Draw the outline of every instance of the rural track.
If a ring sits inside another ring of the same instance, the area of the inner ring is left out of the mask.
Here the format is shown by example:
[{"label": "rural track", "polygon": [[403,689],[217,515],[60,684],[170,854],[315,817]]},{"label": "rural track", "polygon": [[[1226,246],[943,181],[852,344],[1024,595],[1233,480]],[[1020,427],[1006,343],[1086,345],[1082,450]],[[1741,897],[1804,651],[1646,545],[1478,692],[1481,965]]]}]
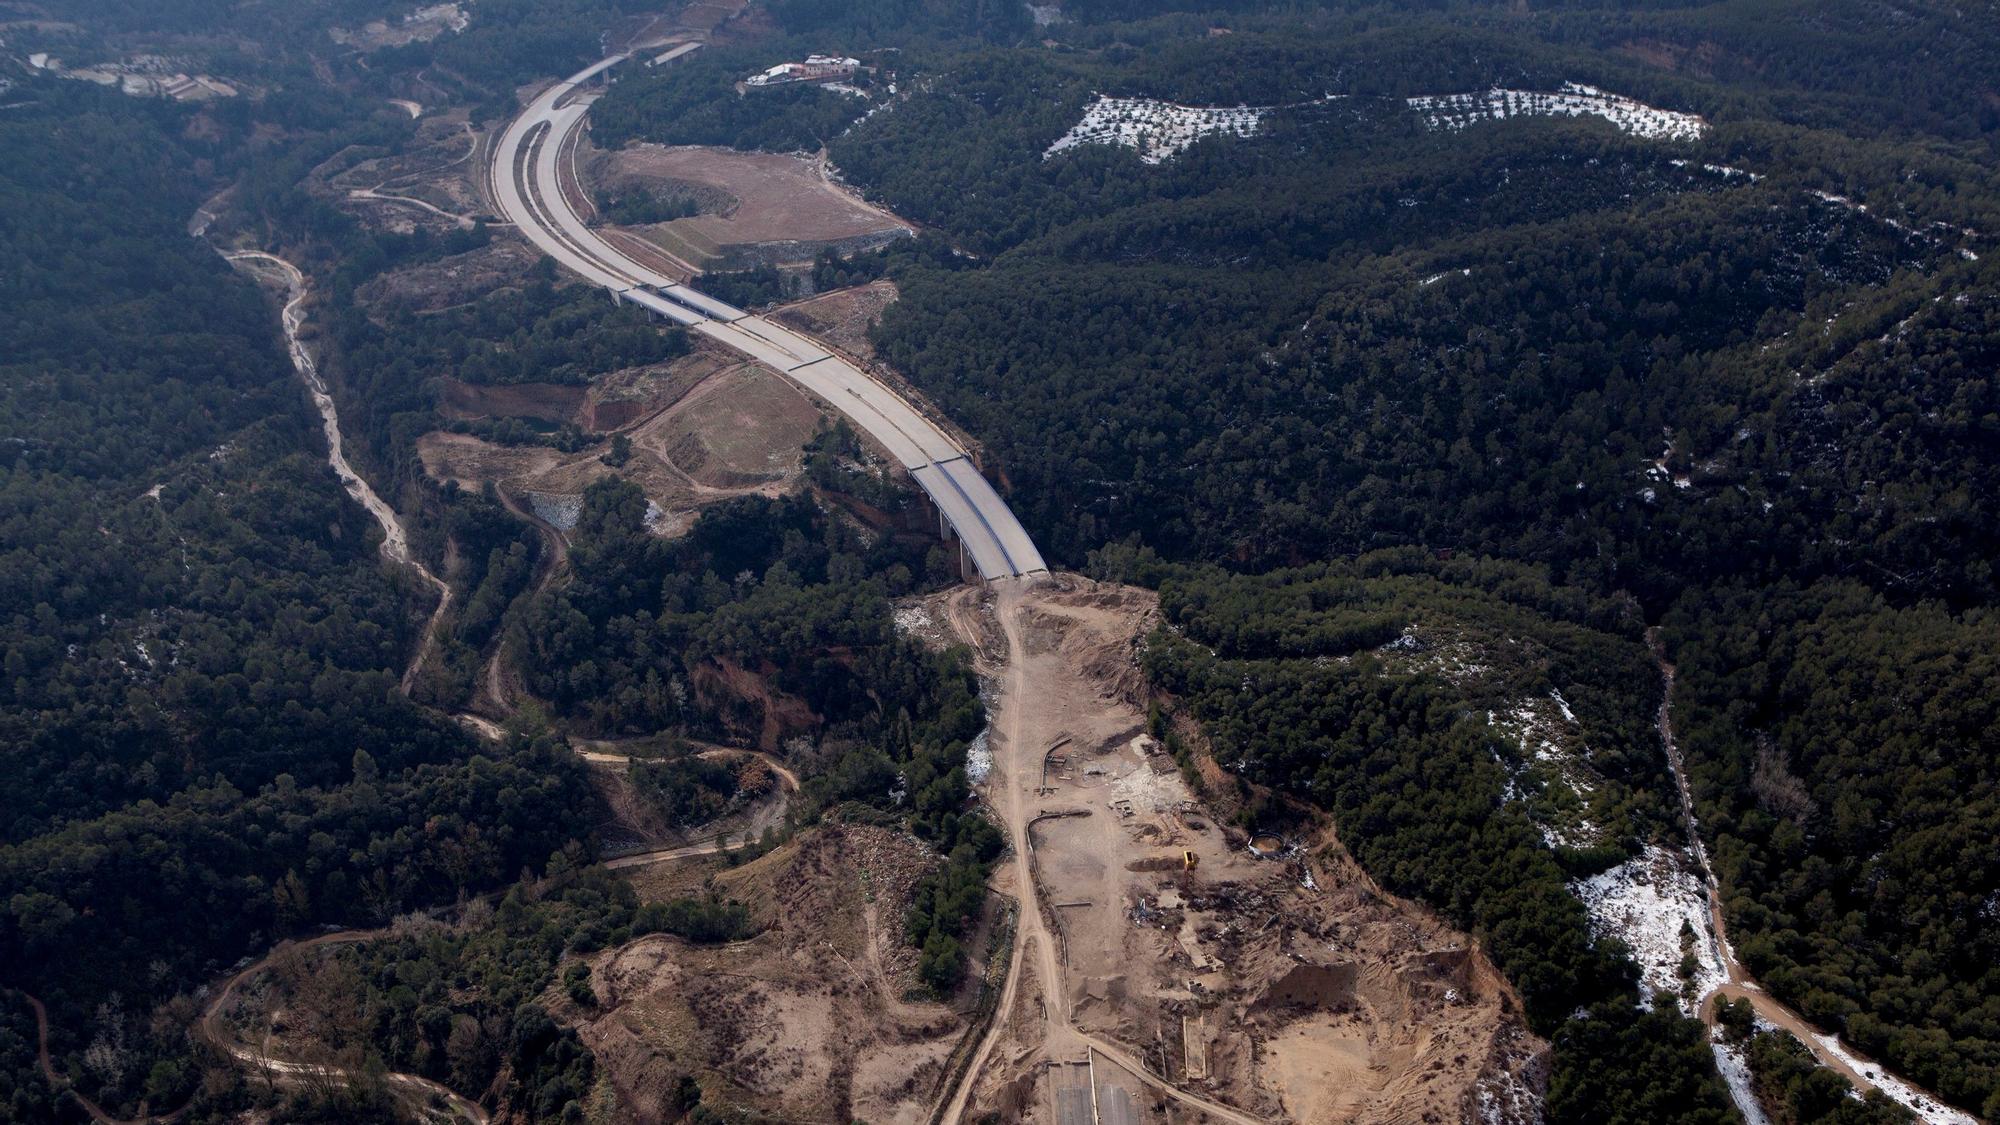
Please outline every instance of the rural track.
[{"label": "rural track", "polygon": [[751,846],[753,841],[743,840],[729,845],[718,841],[701,844],[637,852],[605,861],[604,866],[610,870],[620,870],[653,865],[685,859],[714,855]]},{"label": "rural track", "polygon": [[131,1119],[117,1117],[107,1112],[97,1103],[78,1090],[63,1076],[56,1071],[48,1048],[49,1024],[46,1008],[42,1001],[31,993],[22,992],[32,1010],[37,1023],[38,1063],[46,1081],[55,1089],[68,1093],[97,1125],[171,1125],[185,1115],[192,1106],[191,1102],[165,1114],[157,1114]]},{"label": "rural track", "polygon": [[[359,188],[349,189],[347,195],[350,199],[397,204],[413,207],[453,221],[461,230],[473,230],[478,224],[478,220],[473,216],[448,211],[419,198],[382,192],[379,184],[377,188]],[[510,225],[502,222],[488,225]]]},{"label": "rural track", "polygon": [[[360,943],[389,935],[384,929],[338,931],[297,942],[282,942],[263,958],[232,975],[216,992],[195,1025],[195,1034],[203,1042],[240,1064],[276,1080],[297,1081],[308,1077],[332,1081],[347,1081],[356,1077],[354,1072],[342,1068],[278,1058],[239,1042],[227,1032],[220,1014],[242,982],[266,970],[272,960],[281,955],[328,945]],[[452,1110],[453,1119],[487,1125],[490,1119],[484,1108],[439,1083],[415,1074],[392,1072],[383,1077],[388,1084],[423,1104],[437,1098]]]},{"label": "rural track", "polygon": [[[391,177],[376,183],[372,188],[349,188],[346,196],[351,199],[407,205],[453,221],[462,230],[470,231],[478,227],[479,217],[449,211],[420,198],[384,191],[393,185],[448,171],[472,160],[480,151],[481,139],[469,123],[461,123],[468,145],[465,154],[441,164]],[[513,226],[504,221],[488,221],[488,226]],[[392,104],[410,106],[416,103],[392,100]]]},{"label": "rural track", "polygon": [[[773,755],[761,750],[702,743],[689,740],[689,745],[701,747],[695,756],[708,758],[736,755],[752,757],[762,762],[778,776],[788,790],[796,793],[801,785],[796,774],[780,760]],[[645,760],[620,751],[619,747],[630,743],[622,740],[591,739],[571,736],[570,740],[579,756],[589,762],[614,766],[628,765],[635,760]]]},{"label": "rural track", "polygon": [[[190,1030],[191,1036],[243,1067],[253,1069],[274,1081],[299,1081],[307,1076],[341,1082],[356,1077],[346,1069],[277,1058],[241,1043],[229,1034],[220,1014],[243,982],[266,970],[277,956],[326,945],[359,943],[388,935],[387,929],[337,931],[304,940],[282,942],[257,961],[231,975],[219,986]],[[171,1112],[127,1119],[114,1116],[76,1088],[55,1069],[48,1047],[49,1023],[45,1005],[37,997],[23,991],[37,1021],[38,1063],[50,1087],[68,1093],[97,1125],[174,1125],[194,1107],[192,1099]],[[418,1107],[438,1099],[451,1108],[454,1120],[489,1125],[489,1116],[484,1109],[441,1084],[414,1074],[389,1072],[383,1080],[403,1094],[416,1098]]]},{"label": "rural track", "polygon": [[[1647,639],[1664,686],[1656,723],[1676,786],[1682,814],[1705,894],[1717,954],[1725,973],[1725,980],[1697,1000],[1696,1015],[1713,1031],[1717,1024],[1713,999],[1748,1000],[1758,1017],[1792,1034],[1825,1066],[1845,1078],[1860,1092],[1876,1090],[1906,1106],[1910,1103],[1889,1085],[1898,1086],[1942,1109],[1958,1112],[1931,1092],[1844,1044],[1837,1054],[1825,1041],[1838,1038],[1810,1022],[1800,1012],[1772,996],[1737,958],[1727,933],[1720,888],[1699,830],[1684,760],[1673,731],[1671,716],[1676,669],[1667,659],[1657,626],[1647,631]],[[1975,1121],[1969,1114],[1962,1120]]]}]

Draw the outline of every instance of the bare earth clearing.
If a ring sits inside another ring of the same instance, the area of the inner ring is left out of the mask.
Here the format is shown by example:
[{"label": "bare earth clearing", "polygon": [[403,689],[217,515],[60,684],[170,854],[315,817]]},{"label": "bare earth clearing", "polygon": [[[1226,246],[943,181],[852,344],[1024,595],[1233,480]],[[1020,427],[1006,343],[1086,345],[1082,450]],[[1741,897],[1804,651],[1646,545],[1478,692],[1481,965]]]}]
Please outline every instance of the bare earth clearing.
[{"label": "bare earth clearing", "polygon": [[[949,1054],[965,1032],[965,1019],[950,1006],[904,999],[915,987],[915,956],[901,936],[912,885],[939,861],[912,838],[883,828],[828,824],[755,861],[711,877],[717,891],[750,904],[764,931],[748,941],[702,948],[665,935],[648,936],[593,958],[598,1006],[586,1013],[564,1000],[551,1000],[551,1010],[575,1025],[636,1121],[654,1120],[681,1074],[696,1075],[706,1104],[734,1105],[785,1120],[921,1124],[926,1119]],[[690,893],[695,871],[684,865],[654,882],[634,880],[648,897]]]},{"label": "bare earth clearing", "polygon": [[739,495],[780,495],[798,483],[803,459],[802,448],[821,425],[822,412],[790,383],[770,372],[703,349],[668,364],[609,375],[587,389],[548,385],[493,387],[446,384],[443,406],[448,416],[464,419],[524,417],[623,434],[632,442],[630,460],[616,468],[604,462],[609,438],[571,454],[540,446],[505,446],[468,435],[437,431],[420,437],[417,448],[429,475],[475,490],[490,482],[563,531],[574,521],[577,499],[592,481],[614,474],[639,484],[659,511],[653,526],[661,535],[684,532],[702,506]]},{"label": "bare earth clearing", "polygon": [[406,233],[422,228],[437,233],[469,228],[488,212],[475,182],[482,140],[462,109],[420,120],[416,135],[403,154],[356,160],[354,149],[338,154],[314,171],[308,181],[309,188],[373,228]]},{"label": "bare earth clearing", "polygon": [[700,268],[742,268],[809,261],[824,247],[850,251],[878,245],[911,232],[906,223],[825,177],[817,161],[796,155],[743,152],[711,147],[640,145],[589,157],[593,180],[614,189],[642,184],[660,195],[684,194],[722,204],[715,211],[637,229],[670,253]]},{"label": "bare earth clearing", "polygon": [[788,327],[813,337],[847,355],[863,361],[873,361],[876,353],[868,334],[870,328],[899,296],[895,283],[885,279],[846,289],[837,290],[781,307],[770,314],[771,318]]},{"label": "bare earth clearing", "polygon": [[1219,826],[1144,729],[1143,685],[1134,654],[1155,613],[1151,594],[1064,575],[1031,589],[1008,583],[992,594],[961,590],[931,611],[981,652],[985,671],[1000,681],[991,737],[995,765],[984,795],[1008,823],[1018,854],[1001,881],[1031,888],[1002,1017],[946,1121],[997,1111],[1002,1119],[1084,1125],[1108,1121],[1445,1121],[1472,1118],[1482,1104],[1504,1120],[1533,1113],[1546,1047],[1527,1032],[1516,1001],[1481,952],[1434,918],[1375,889],[1325,828],[1269,860],[1251,854],[1246,834]]}]

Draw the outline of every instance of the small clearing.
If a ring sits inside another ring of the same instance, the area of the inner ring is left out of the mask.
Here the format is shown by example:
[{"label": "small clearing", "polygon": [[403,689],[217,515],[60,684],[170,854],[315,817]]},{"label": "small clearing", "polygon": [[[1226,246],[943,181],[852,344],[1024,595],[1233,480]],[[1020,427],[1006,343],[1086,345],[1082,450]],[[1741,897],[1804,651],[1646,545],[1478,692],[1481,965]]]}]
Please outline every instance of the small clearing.
[{"label": "small clearing", "polygon": [[393,270],[365,283],[356,294],[363,305],[386,304],[405,307],[420,314],[470,303],[492,292],[519,283],[542,255],[522,240],[496,237],[489,245],[478,249]]},{"label": "small clearing", "polygon": [[1206,136],[1253,136],[1269,107],[1195,107],[1148,98],[1098,96],[1075,126],[1049,146],[1043,156],[1044,161],[1075,146],[1090,144],[1122,146],[1135,150],[1141,160],[1152,165],[1166,162]]},{"label": "small clearing", "polygon": [[454,34],[465,31],[470,24],[470,15],[457,3],[438,3],[418,8],[396,20],[373,20],[356,29],[331,28],[327,33],[335,43],[366,52],[418,42],[428,42],[448,33]]},{"label": "small clearing", "polygon": [[[705,347],[665,364],[613,373],[586,388],[541,384],[489,387],[453,382],[443,384],[440,407],[446,417],[464,421],[518,417],[553,426],[571,422],[600,439],[573,454],[540,445],[504,445],[467,434],[439,431],[422,435],[416,447],[428,475],[476,492],[491,482],[553,527],[564,528],[573,523],[584,488],[602,477],[616,474],[639,485],[652,503],[648,524],[657,534],[672,536],[685,532],[702,506],[741,495],[781,495],[801,478],[804,445],[821,425],[822,412],[785,378]],[[620,433],[631,441],[630,459],[617,468],[606,463],[611,437]]]},{"label": "small clearing", "polygon": [[851,356],[870,361],[876,356],[868,331],[899,295],[894,282],[885,279],[863,285],[831,292],[776,309],[768,315],[785,326],[810,336]]},{"label": "small clearing", "polygon": [[1511,793],[1534,793],[1529,812],[1549,847],[1581,848],[1607,842],[1605,830],[1589,815],[1605,779],[1591,763],[1591,754],[1576,716],[1558,690],[1547,695],[1520,700],[1505,711],[1487,711],[1488,724],[1521,749],[1520,761],[1502,761],[1509,775]]},{"label": "small clearing", "polygon": [[1705,120],[1694,114],[1660,109],[1586,85],[1566,82],[1559,92],[1544,92],[1496,88],[1484,92],[1408,97],[1407,106],[1424,116],[1426,125],[1434,130],[1459,131],[1480,122],[1518,117],[1600,117],[1627,134],[1649,139],[1688,141],[1699,140],[1709,128]]},{"label": "small clearing", "polygon": [[[464,111],[455,110],[424,117],[416,106],[417,132],[405,152],[355,161],[356,149],[340,153],[315,170],[307,182],[311,191],[374,228],[407,234],[423,228],[437,234],[471,229],[487,212],[478,182],[481,167],[473,158],[481,142]],[[416,103],[398,103],[408,112]]]},{"label": "small clearing", "polygon": [[136,97],[161,97],[183,102],[197,102],[238,96],[239,90],[229,82],[207,74],[188,74],[175,59],[149,54],[134,55],[123,60],[74,69],[65,67],[60,59],[38,52],[27,59],[30,67],[66,78],[118,89],[123,94]]},{"label": "small clearing", "polygon": [[[1683,851],[1654,844],[1629,861],[1590,878],[1572,882],[1572,890],[1585,905],[1598,935],[1618,938],[1626,944],[1641,971],[1641,990],[1646,1002],[1657,1003],[1662,995],[1686,1011],[1728,980],[1712,927],[1706,892],[1690,858]],[[1692,971],[1686,978],[1680,974],[1685,963]]]}]

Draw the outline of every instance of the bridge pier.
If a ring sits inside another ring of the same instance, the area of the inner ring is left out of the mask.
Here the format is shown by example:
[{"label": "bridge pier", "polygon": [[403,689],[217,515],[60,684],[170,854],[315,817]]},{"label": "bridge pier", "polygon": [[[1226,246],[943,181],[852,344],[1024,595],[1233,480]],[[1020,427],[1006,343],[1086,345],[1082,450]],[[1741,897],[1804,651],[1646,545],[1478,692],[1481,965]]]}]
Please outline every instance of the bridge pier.
[{"label": "bridge pier", "polygon": [[956,545],[955,553],[960,577],[962,581],[984,584],[986,580],[984,575],[980,573],[962,537],[946,518],[944,511],[925,494],[923,501],[936,515],[938,537],[947,545]]}]

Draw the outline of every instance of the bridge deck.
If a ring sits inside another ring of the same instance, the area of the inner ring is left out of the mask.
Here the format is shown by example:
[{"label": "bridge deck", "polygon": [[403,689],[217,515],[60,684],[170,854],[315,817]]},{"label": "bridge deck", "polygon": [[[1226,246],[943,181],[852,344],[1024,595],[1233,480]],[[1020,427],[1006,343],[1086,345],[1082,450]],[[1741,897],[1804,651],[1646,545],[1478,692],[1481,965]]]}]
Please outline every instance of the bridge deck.
[{"label": "bridge deck", "polygon": [[563,189],[563,161],[595,96],[579,88],[626,58],[622,55],[610,57],[543,91],[505,131],[494,153],[492,184],[496,205],[535,246],[575,273],[611,291],[617,299],[639,305],[780,372],[849,418],[910,472],[957,535],[974,567],[987,580],[1046,571],[1046,564],[1018,519],[950,436],[895,391],[806,336],[705,295],[630,258],[582,221]]}]

